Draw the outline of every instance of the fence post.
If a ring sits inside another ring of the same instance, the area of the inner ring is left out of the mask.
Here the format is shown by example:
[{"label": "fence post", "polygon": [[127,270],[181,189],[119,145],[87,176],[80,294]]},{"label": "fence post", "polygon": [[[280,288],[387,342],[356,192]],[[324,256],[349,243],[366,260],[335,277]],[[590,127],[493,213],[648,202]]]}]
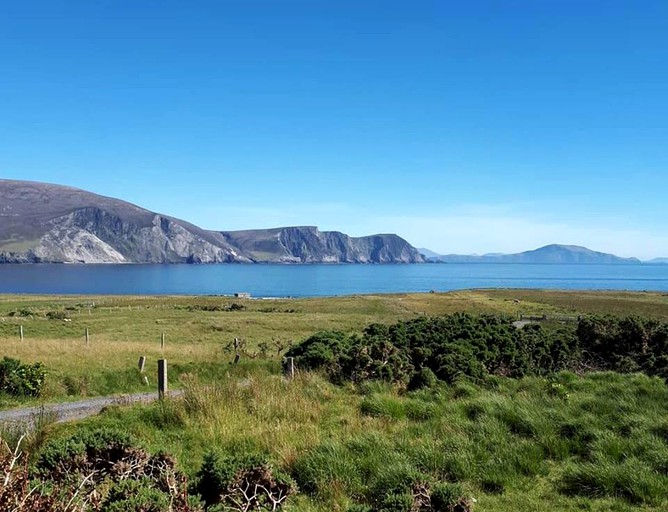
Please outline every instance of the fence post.
[{"label": "fence post", "polygon": [[163,399],[168,391],[167,365],[167,359],[159,359],[158,362],[158,395],[159,399]]},{"label": "fence post", "polygon": [[285,377],[289,379],[293,379],[295,375],[294,357],[287,357],[285,358],[284,373]]},{"label": "fence post", "polygon": [[161,350],[163,350],[165,346],[165,332],[161,333]]},{"label": "fence post", "polygon": [[86,345],[89,345],[89,330],[87,327],[85,330],[85,339]]},{"label": "fence post", "polygon": [[19,331],[20,341],[23,342],[24,340],[24,336],[23,327],[21,324],[19,327]]},{"label": "fence post", "polygon": [[145,368],[146,357],[144,356],[140,356],[139,359],[138,364],[138,368],[141,373],[143,373]]}]

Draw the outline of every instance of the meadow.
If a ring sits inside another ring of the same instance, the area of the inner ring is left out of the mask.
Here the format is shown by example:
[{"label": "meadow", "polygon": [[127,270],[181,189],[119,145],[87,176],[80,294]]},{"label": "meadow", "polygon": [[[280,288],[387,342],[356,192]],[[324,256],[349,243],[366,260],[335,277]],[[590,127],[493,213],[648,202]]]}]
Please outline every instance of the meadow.
[{"label": "meadow", "polygon": [[[44,397],[48,400],[65,399],[69,396],[86,396],[144,390],[143,380],[136,369],[139,356],[147,356],[147,370],[154,371],[157,359],[166,358],[177,373],[197,372],[205,376],[219,373],[222,364],[234,359],[229,347],[236,337],[246,342],[244,359],[274,357],[280,348],[300,341],[319,330],[339,330],[347,333],[358,332],[371,323],[391,323],[424,315],[440,315],[458,312],[485,313],[519,316],[571,316],[599,313],[641,315],[668,321],[668,293],[570,292],[527,290],[478,290],[428,294],[372,295],[307,299],[260,300],[225,297],[47,296],[0,296],[0,342],[3,348],[3,355],[29,362],[42,361],[50,372]],[[16,399],[5,397],[0,400],[0,408],[16,403]],[[25,334],[22,342],[19,336],[21,325]],[[161,349],[161,339],[164,332],[165,346]],[[85,338],[86,329],[89,333],[88,345]]]},{"label": "meadow", "polygon": [[[286,502],[284,510],[315,511],[408,510],[399,503],[420,485],[448,484],[476,510],[511,511],[565,510],[618,511],[668,509],[668,387],[662,378],[636,374],[559,372],[545,377],[494,377],[478,382],[463,380],[414,391],[380,382],[332,384],[321,372],[299,372],[293,381],[282,377],[278,351],[324,329],[359,332],[372,323],[392,324],[400,320],[462,312],[547,318],[546,327],[561,327],[563,319],[592,314],[638,315],[668,321],[668,295],[654,293],[562,292],[527,290],[477,290],[450,293],[344,297],[323,299],[253,300],[219,297],[1,297],[0,302],[0,338],[5,356],[44,363],[48,370],[44,401],[71,399],[83,396],[146,389],[136,368],[137,358],[145,354],[150,377],[158,357],[168,358],[173,384],[185,390],[183,396],[144,406],[111,407],[98,416],[75,424],[53,425],[44,420],[25,442],[25,449],[37,454],[46,442],[86,430],[104,428],[128,433],[149,452],[164,450],[174,455],[180,469],[194,481],[208,454],[256,453],[294,480],[300,491]],[[239,365],[231,365],[234,354],[229,345],[236,336],[247,343]],[[4,407],[27,400],[5,397]],[[20,324],[24,329],[24,340],[17,339]],[[91,338],[87,345],[83,334],[87,327]],[[8,430],[4,437],[14,439],[17,433]],[[159,342],[164,331],[166,343],[162,350]]]}]

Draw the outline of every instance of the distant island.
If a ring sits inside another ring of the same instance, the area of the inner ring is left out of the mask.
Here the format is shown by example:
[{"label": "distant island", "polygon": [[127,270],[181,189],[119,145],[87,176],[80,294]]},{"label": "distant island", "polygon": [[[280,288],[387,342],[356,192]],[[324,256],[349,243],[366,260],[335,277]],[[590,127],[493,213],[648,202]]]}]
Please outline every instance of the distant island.
[{"label": "distant island", "polygon": [[217,231],[205,230],[185,221],[150,211],[130,203],[65,186],[17,180],[0,180],[0,263],[422,263],[427,260],[405,240],[394,234],[381,234],[355,238],[338,232],[324,232],[313,226],[237,231]]},{"label": "distant island", "polygon": [[[638,258],[624,258],[612,254],[594,251],[584,247],[573,245],[550,244],[534,250],[511,254],[460,255],[456,254],[441,255],[427,249],[417,249],[429,262],[446,263],[513,263],[536,264],[642,264]],[[659,258],[646,263],[663,263],[668,262],[668,258]]]}]

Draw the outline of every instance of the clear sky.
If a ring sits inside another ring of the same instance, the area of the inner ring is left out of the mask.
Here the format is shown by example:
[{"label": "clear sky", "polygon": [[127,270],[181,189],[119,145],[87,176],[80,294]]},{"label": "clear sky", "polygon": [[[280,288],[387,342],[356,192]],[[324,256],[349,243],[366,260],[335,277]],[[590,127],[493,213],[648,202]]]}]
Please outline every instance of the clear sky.
[{"label": "clear sky", "polygon": [[668,255],[668,2],[664,0],[468,0],[265,0],[174,1],[170,0],[26,0],[3,3],[0,19],[0,177],[61,183],[124,199],[211,229],[223,230],[308,224],[356,235],[395,231],[415,245],[444,253],[515,252],[550,243],[577,244],[622,255],[646,258]]}]

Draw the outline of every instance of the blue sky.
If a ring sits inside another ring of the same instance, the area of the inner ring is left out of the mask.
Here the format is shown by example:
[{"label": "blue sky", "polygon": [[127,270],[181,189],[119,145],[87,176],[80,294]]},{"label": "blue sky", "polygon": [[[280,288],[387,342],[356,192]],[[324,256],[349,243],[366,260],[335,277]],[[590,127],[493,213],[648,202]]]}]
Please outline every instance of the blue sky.
[{"label": "blue sky", "polygon": [[668,256],[668,3],[663,0],[402,1],[252,0],[208,1],[28,0],[5,3],[0,21],[0,177],[61,183],[116,197],[214,229],[237,229],[291,225],[316,225],[357,235],[395,231],[414,244],[442,252],[514,252],[554,242],[578,244],[627,256]]}]

